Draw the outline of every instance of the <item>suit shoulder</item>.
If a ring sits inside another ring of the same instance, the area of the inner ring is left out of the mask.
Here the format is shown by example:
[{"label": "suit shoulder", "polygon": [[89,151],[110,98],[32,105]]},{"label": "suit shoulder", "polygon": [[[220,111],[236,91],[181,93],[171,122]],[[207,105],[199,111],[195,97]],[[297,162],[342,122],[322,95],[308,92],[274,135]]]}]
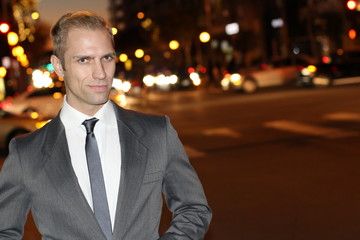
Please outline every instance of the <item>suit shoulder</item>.
[{"label": "suit shoulder", "polygon": [[120,113],[120,119],[126,119],[130,121],[134,121],[139,123],[148,124],[153,124],[158,125],[158,124],[162,125],[166,124],[166,120],[168,117],[164,115],[157,114],[153,114],[145,113],[137,111],[126,109],[122,109],[122,110]]},{"label": "suit shoulder", "polygon": [[46,138],[47,134],[48,133],[53,131],[55,123],[59,119],[54,119],[52,120],[51,120],[42,127],[41,128],[29,133],[16,137],[16,141],[18,146],[20,146],[24,147],[28,145],[35,144],[43,144]]}]

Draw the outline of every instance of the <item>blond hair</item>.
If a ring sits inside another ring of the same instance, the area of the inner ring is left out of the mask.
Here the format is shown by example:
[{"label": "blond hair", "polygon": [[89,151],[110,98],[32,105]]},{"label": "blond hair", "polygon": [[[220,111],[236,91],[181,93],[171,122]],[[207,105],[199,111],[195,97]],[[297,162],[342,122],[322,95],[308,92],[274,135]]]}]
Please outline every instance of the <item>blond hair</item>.
[{"label": "blond hair", "polygon": [[96,30],[102,29],[107,31],[112,41],[114,47],[114,39],[111,28],[102,17],[94,13],[89,12],[85,11],[73,11],[65,14],[58,20],[51,30],[51,38],[53,42],[53,54],[59,58],[64,68],[64,55],[66,47],[66,43],[68,35],[70,30],[75,28],[79,29]]}]

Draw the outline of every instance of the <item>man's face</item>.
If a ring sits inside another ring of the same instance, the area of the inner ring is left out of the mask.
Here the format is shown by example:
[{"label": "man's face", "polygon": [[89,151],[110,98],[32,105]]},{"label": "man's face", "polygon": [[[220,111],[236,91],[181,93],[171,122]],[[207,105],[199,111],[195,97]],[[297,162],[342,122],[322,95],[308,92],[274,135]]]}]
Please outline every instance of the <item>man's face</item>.
[{"label": "man's face", "polygon": [[52,56],[52,62],[56,70],[57,74],[65,79],[67,100],[70,105],[76,109],[86,114],[91,115],[95,114],[108,99],[112,84],[115,68],[115,54],[111,38],[105,30],[70,29],[64,54],[64,60],[65,66],[61,66],[60,60]]}]

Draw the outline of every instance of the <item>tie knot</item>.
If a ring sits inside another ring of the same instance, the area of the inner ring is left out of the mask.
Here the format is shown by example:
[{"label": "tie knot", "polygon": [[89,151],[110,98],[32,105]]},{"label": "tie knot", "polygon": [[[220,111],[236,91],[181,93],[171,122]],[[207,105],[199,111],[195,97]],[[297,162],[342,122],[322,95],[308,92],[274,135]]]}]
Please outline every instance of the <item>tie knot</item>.
[{"label": "tie knot", "polygon": [[95,125],[99,119],[98,119],[94,117],[94,118],[89,119],[85,120],[82,124],[85,126],[87,134],[93,133],[93,132]]}]

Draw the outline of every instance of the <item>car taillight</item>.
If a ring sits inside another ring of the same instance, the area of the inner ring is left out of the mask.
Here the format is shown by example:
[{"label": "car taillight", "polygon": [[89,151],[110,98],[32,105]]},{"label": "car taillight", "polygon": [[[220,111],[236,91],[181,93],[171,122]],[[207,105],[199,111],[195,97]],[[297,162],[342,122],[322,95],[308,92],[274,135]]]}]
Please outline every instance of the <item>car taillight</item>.
[{"label": "car taillight", "polygon": [[2,102],[0,104],[0,108],[4,110],[7,110],[11,108],[12,107],[12,103],[7,101]]},{"label": "car taillight", "polygon": [[332,63],[330,62],[332,61],[331,57],[327,56],[323,56],[322,58],[322,62],[326,64]]}]

